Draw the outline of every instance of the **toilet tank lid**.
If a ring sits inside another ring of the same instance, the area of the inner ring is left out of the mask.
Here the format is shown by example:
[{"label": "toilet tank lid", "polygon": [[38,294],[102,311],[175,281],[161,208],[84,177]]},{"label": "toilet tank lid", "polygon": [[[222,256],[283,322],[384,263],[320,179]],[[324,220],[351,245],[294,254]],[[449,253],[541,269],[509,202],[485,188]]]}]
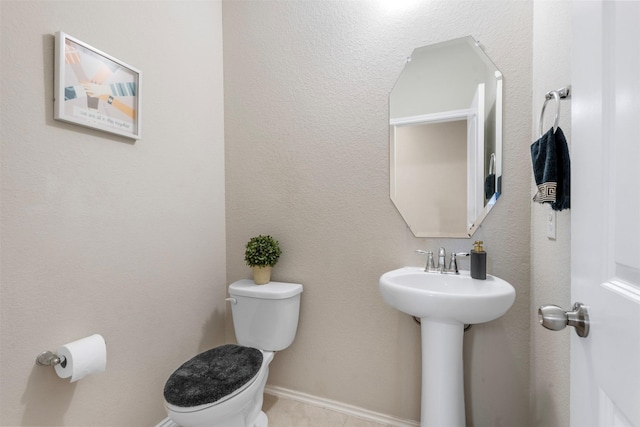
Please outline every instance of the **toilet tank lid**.
[{"label": "toilet tank lid", "polygon": [[229,287],[229,294],[233,296],[241,296],[266,299],[283,299],[290,298],[299,294],[303,291],[303,286],[299,284],[279,282],[272,282],[262,285],[257,285],[251,280],[245,279],[232,283]]}]

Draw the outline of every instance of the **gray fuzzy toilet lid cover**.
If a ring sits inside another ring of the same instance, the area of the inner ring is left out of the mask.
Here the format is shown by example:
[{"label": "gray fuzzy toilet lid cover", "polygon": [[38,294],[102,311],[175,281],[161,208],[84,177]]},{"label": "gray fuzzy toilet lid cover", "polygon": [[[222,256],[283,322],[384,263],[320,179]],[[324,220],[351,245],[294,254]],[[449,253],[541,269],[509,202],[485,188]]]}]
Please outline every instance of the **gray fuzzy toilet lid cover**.
[{"label": "gray fuzzy toilet lid cover", "polygon": [[191,407],[213,403],[241,388],[258,374],[263,360],[262,353],[259,349],[232,344],[227,344],[204,352],[199,354],[183,364],[169,377],[164,388],[164,398],[170,404],[182,407]]}]

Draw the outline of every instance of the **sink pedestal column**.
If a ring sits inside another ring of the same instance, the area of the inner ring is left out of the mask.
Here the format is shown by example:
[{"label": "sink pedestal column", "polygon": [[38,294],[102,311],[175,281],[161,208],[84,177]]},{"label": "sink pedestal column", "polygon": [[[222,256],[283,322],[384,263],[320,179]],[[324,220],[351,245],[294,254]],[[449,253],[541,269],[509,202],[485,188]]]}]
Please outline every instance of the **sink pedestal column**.
[{"label": "sink pedestal column", "polygon": [[421,318],[422,351],[422,383],[421,406],[421,427],[465,427],[464,387],[463,370],[463,346],[464,324],[455,321],[437,320],[430,318]]}]

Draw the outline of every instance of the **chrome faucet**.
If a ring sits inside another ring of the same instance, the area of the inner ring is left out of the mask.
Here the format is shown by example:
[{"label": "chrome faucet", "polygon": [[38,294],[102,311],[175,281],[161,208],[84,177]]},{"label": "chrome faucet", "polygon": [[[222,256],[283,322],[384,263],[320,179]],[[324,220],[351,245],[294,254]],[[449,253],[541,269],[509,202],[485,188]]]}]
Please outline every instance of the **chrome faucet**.
[{"label": "chrome faucet", "polygon": [[437,268],[440,273],[444,273],[445,271],[446,256],[446,252],[444,247],[440,247],[439,249],[438,256],[438,263]]},{"label": "chrome faucet", "polygon": [[459,272],[457,262],[457,256],[470,256],[470,253],[457,253],[453,252],[455,253],[451,253],[451,256],[448,271],[449,271],[455,274],[459,274]]},{"label": "chrome faucet", "polygon": [[446,251],[444,247],[440,247],[438,253],[438,260],[437,267],[434,260],[433,251],[416,250],[415,252],[419,254],[427,255],[427,260],[424,271],[431,273],[437,273],[444,274],[448,273],[459,274],[457,259],[458,256],[469,256],[469,253],[459,253],[451,252],[448,268],[446,265]]},{"label": "chrome faucet", "polygon": [[415,252],[419,254],[427,255],[427,261],[425,267],[425,272],[430,272],[435,271],[435,265],[432,251],[416,250]]}]

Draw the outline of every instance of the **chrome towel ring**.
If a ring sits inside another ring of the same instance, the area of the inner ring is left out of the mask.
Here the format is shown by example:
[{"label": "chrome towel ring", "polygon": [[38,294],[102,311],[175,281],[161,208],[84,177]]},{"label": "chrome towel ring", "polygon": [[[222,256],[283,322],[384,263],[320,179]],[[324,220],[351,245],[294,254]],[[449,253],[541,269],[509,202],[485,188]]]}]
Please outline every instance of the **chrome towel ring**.
[{"label": "chrome towel ring", "polygon": [[539,125],[539,136],[542,137],[543,135],[543,127],[544,115],[547,104],[553,98],[556,102],[556,111],[554,116],[554,120],[553,127],[557,128],[559,123],[560,107],[560,99],[570,98],[571,86],[568,86],[563,88],[556,90],[551,91],[545,94],[545,100],[543,104],[540,116]]}]

